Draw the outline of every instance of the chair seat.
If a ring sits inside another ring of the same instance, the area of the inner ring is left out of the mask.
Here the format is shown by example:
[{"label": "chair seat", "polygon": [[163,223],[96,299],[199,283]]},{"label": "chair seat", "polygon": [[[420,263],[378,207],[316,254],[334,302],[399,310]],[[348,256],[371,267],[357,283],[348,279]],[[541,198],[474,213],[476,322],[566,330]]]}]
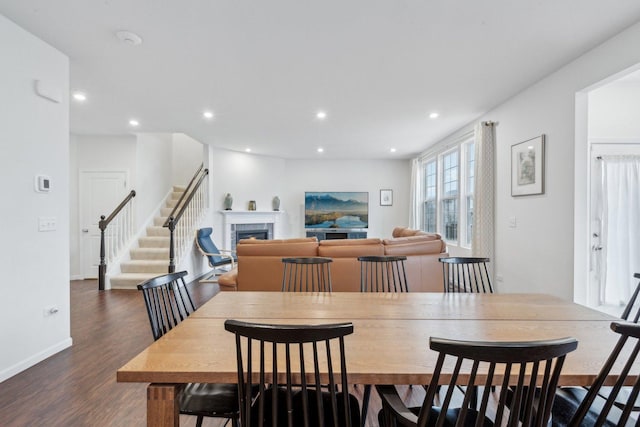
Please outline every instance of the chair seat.
[{"label": "chair seat", "polygon": [[220,384],[198,383],[190,383],[185,386],[179,398],[179,407],[181,413],[191,415],[199,415],[213,417],[234,418],[238,416],[238,389],[236,384]]},{"label": "chair seat", "polygon": [[[444,423],[444,427],[453,427],[455,426],[459,416],[460,408],[452,408],[447,411]],[[464,427],[475,427],[478,415],[477,411],[470,409],[469,408],[467,417],[465,420]],[[442,408],[434,407],[430,409],[434,417],[431,417],[427,427],[432,427],[436,426],[438,416]],[[494,423],[488,418],[486,416],[483,425],[485,427],[494,427]],[[379,425],[384,426],[383,410],[380,410],[378,414]],[[418,417],[421,407],[410,407],[409,410]]]},{"label": "chair seat", "polygon": [[[559,427],[567,426],[576,410],[587,394],[587,389],[580,387],[562,387],[557,390],[552,412],[552,426]],[[587,426],[594,425],[601,412],[603,405],[606,403],[605,399],[597,397],[588,412],[581,425]],[[609,419],[602,425],[607,426],[616,426],[621,413],[620,409],[613,406],[609,415]],[[635,420],[630,420],[626,425],[631,426],[635,425]]]},{"label": "chair seat", "polygon": [[[237,263],[237,255],[233,255],[233,262],[231,258],[221,258],[213,256],[209,257],[210,261],[209,264],[211,267],[215,267],[227,265],[232,263]],[[219,258],[217,261],[214,259]]]},{"label": "chair seat", "polygon": [[[273,389],[269,389],[265,391],[264,409],[264,427],[287,427],[288,426],[286,417],[279,416],[277,426],[272,425],[272,418],[271,404],[273,397]],[[304,420],[302,416],[303,395],[302,391],[298,391],[292,396],[293,409],[292,413],[294,426],[304,426]],[[331,415],[331,397],[329,392],[321,392],[323,405],[325,416],[325,427],[335,427]],[[352,426],[356,426],[360,425],[360,410],[357,398],[349,393],[349,400]],[[312,421],[318,419],[317,415],[318,409],[316,401],[316,390],[312,389],[307,391],[311,423],[311,427],[317,426]],[[287,414],[286,405],[286,391],[281,386],[278,390],[278,414]],[[252,408],[252,415],[251,426],[259,426],[259,418],[258,405],[254,404]],[[344,413],[343,395],[340,391],[336,396],[338,409],[338,413]],[[343,421],[339,420],[339,425],[343,425]]]}]

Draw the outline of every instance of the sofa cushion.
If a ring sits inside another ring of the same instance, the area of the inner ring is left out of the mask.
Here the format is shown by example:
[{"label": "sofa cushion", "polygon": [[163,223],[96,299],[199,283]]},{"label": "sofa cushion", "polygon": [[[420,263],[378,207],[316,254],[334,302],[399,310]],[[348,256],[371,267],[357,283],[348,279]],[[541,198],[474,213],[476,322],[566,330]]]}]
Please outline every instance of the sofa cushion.
[{"label": "sofa cushion", "polygon": [[414,243],[418,243],[428,241],[441,240],[440,235],[436,234],[424,233],[426,234],[404,237],[400,237],[389,239],[384,239],[383,242],[384,245],[394,245]]},{"label": "sofa cushion", "polygon": [[325,240],[319,242],[318,253],[319,256],[335,258],[353,258],[363,256],[384,255],[384,248],[380,239],[374,238],[368,239],[347,239]]},{"label": "sofa cushion", "polygon": [[245,244],[258,244],[291,243],[316,242],[318,242],[317,237],[313,237],[303,238],[277,239],[273,239],[269,240],[250,238],[246,239],[241,239],[238,243],[238,245]]},{"label": "sofa cushion", "polygon": [[395,227],[392,232],[392,237],[406,237],[418,235],[422,235],[429,234],[421,230],[418,230],[410,229],[406,227]]},{"label": "sofa cushion", "polygon": [[412,243],[397,244],[385,245],[384,248],[385,255],[390,255],[395,256],[406,255],[439,254],[446,251],[446,244],[441,240],[425,240]]},{"label": "sofa cushion", "polygon": [[239,264],[241,256],[277,256],[286,257],[309,256],[317,256],[318,248],[317,239],[314,238],[310,239],[290,239],[295,241],[283,240],[276,241],[272,240],[262,241],[261,243],[249,242],[244,242],[237,245],[236,250],[239,260]]},{"label": "sofa cushion", "polygon": [[322,246],[350,246],[373,245],[377,245],[381,244],[381,239],[377,238],[367,238],[365,239],[339,239],[321,240],[319,244]]}]

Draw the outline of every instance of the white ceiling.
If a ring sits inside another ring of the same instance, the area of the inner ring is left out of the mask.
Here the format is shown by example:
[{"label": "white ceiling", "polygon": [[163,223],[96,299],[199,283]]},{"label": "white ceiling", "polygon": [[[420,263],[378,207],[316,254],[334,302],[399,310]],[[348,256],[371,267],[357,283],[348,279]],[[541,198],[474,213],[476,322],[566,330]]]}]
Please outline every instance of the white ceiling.
[{"label": "white ceiling", "polygon": [[[321,1],[283,0],[0,0],[0,13],[71,57],[71,89],[86,91],[89,100],[71,107],[71,131],[80,134],[127,134],[135,131],[127,124],[130,117],[140,120],[139,132],[183,132],[204,143],[241,152],[250,146],[254,153],[290,158],[409,158],[640,19],[639,0],[550,0],[325,0]],[[145,40],[141,46],[124,45],[113,34],[120,29],[137,33]],[[204,109],[215,111],[215,118],[209,122],[201,117]],[[315,114],[320,108],[329,114],[325,121],[316,120]],[[427,116],[434,110],[442,115],[434,121]],[[315,152],[317,145],[325,148],[323,155]]]}]

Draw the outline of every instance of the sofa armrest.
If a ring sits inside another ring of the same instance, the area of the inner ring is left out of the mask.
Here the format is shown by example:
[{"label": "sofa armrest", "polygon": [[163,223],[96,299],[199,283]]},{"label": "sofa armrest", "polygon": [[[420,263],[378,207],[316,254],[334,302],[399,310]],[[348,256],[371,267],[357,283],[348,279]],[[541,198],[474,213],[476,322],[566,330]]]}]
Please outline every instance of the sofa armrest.
[{"label": "sofa armrest", "polygon": [[446,244],[441,240],[424,240],[422,241],[418,241],[411,243],[405,243],[385,244],[384,249],[385,255],[391,255],[396,256],[405,255],[403,256],[412,255],[417,255],[440,254],[446,252]]},{"label": "sofa armrest", "polygon": [[223,274],[218,277],[218,284],[221,291],[237,291],[237,279],[238,271],[237,266],[229,271]]}]

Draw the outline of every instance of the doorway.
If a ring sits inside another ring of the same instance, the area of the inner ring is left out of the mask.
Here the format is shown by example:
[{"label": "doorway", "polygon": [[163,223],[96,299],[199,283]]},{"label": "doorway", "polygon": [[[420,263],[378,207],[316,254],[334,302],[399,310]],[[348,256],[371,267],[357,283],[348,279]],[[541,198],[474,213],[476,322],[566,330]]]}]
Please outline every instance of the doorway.
[{"label": "doorway", "polygon": [[[576,94],[575,197],[575,228],[574,301],[619,316],[637,283],[632,274],[640,271],[640,253],[634,247],[636,241],[640,241],[640,231],[633,231],[635,215],[623,215],[629,202],[640,196],[640,179],[622,177],[618,173],[636,159],[640,168],[640,71],[640,64],[608,78]],[[640,206],[632,208],[636,214]]]},{"label": "doorway", "polygon": [[108,216],[126,196],[129,191],[127,187],[128,177],[128,171],[86,171],[80,171],[79,187],[80,227],[80,234],[79,238],[81,255],[81,271],[84,279],[97,278],[100,259],[100,231],[98,225],[101,215]]}]

